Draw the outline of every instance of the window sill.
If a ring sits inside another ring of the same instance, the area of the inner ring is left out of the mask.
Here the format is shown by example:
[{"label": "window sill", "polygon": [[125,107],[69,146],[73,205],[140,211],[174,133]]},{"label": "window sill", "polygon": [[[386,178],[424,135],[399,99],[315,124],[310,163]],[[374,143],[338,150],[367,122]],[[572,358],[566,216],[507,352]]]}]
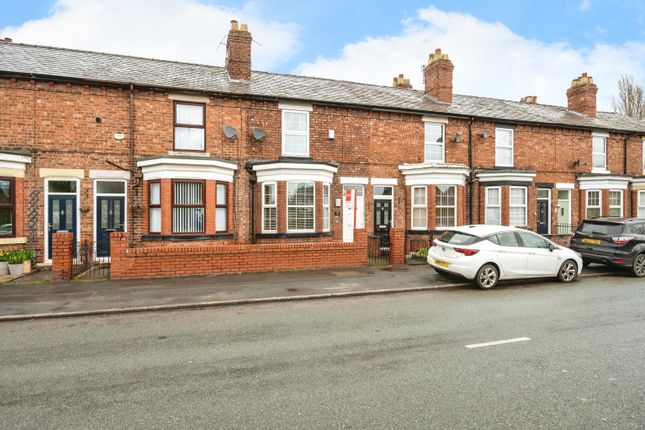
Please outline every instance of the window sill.
[{"label": "window sill", "polygon": [[177,234],[165,235],[153,234],[143,235],[141,239],[143,241],[169,241],[173,242],[194,241],[215,240],[234,239],[234,233],[219,233],[217,234]]},{"label": "window sill", "polygon": [[14,237],[12,238],[8,237],[6,238],[0,238],[0,245],[22,244],[26,243],[28,238],[24,237]]},{"label": "window sill", "polygon": [[275,239],[298,238],[304,238],[327,237],[333,237],[333,232],[329,231],[325,232],[318,232],[296,233],[291,232],[289,233],[261,233],[255,234],[255,239]]},{"label": "window sill", "polygon": [[607,174],[611,173],[610,171],[606,169],[592,168],[591,173],[598,174]]}]

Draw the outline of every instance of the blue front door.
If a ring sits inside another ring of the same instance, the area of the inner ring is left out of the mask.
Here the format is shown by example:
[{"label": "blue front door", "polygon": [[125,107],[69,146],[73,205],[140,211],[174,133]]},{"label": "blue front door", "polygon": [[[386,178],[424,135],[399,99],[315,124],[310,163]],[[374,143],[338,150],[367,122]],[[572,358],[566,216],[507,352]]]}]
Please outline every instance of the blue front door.
[{"label": "blue front door", "polygon": [[67,231],[72,232],[76,238],[77,218],[76,195],[48,195],[48,245],[47,256],[50,260],[52,256],[52,246],[53,234],[58,231]]},{"label": "blue front door", "polygon": [[96,222],[97,240],[96,247],[97,257],[109,257],[110,253],[110,243],[109,236],[111,232],[124,232],[124,204],[125,200],[124,197],[118,197],[98,196],[96,204],[97,212]]}]

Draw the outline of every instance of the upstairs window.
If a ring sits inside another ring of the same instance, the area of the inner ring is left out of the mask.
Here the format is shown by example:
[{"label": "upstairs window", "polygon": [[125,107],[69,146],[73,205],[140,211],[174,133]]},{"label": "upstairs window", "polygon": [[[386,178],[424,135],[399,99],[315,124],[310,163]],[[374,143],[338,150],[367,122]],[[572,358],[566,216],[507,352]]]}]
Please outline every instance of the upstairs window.
[{"label": "upstairs window", "polygon": [[514,130],[510,128],[497,127],[495,132],[496,157],[495,162],[496,166],[510,167],[514,167]]},{"label": "upstairs window", "polygon": [[200,181],[173,181],[173,194],[172,221],[173,233],[204,233],[204,214],[205,210],[204,205],[204,182]]},{"label": "upstairs window", "polygon": [[282,155],[286,156],[305,157],[309,156],[309,111],[282,110]]},{"label": "upstairs window", "polygon": [[14,181],[12,178],[0,178],[0,237],[13,237],[15,234],[14,224],[15,214]]},{"label": "upstairs window", "polygon": [[205,105],[198,103],[183,103],[175,102],[174,127],[174,149],[186,151],[205,151]]},{"label": "upstairs window", "polygon": [[605,137],[593,136],[592,163],[592,170],[601,171],[606,171],[607,140]]},{"label": "upstairs window", "polygon": [[620,190],[609,190],[609,216],[616,217],[623,217],[623,192]]},{"label": "upstairs window", "polygon": [[445,136],[444,124],[439,123],[425,122],[424,131],[424,138],[425,148],[424,150],[426,162],[434,162],[443,163],[445,160]]}]

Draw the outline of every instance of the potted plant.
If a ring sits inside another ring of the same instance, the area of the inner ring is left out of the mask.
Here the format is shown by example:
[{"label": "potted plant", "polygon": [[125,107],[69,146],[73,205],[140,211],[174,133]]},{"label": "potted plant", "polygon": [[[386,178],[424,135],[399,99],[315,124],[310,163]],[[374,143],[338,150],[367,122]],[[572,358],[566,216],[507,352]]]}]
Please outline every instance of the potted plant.
[{"label": "potted plant", "polygon": [[9,268],[9,271],[12,276],[18,276],[24,274],[24,265],[23,254],[21,250],[13,251],[6,254]]},{"label": "potted plant", "polygon": [[9,270],[7,260],[7,252],[0,252],[0,276],[8,275],[9,274]]},{"label": "potted plant", "polygon": [[23,257],[24,273],[31,273],[32,267],[32,261],[34,258],[36,254],[34,250],[32,249],[26,249],[20,252],[24,253],[23,254]]}]

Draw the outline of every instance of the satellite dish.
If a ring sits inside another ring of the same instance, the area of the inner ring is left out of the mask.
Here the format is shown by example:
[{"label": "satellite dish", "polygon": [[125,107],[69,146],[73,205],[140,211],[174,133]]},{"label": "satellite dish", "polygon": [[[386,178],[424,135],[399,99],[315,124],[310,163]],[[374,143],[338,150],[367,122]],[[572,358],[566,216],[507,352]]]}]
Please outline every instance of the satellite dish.
[{"label": "satellite dish", "polygon": [[225,127],[224,125],[223,131],[225,136],[230,139],[233,139],[237,137],[237,131],[234,127],[226,125]]},{"label": "satellite dish", "polygon": [[262,141],[265,137],[265,131],[261,128],[252,128],[252,134],[255,140],[258,141]]}]

